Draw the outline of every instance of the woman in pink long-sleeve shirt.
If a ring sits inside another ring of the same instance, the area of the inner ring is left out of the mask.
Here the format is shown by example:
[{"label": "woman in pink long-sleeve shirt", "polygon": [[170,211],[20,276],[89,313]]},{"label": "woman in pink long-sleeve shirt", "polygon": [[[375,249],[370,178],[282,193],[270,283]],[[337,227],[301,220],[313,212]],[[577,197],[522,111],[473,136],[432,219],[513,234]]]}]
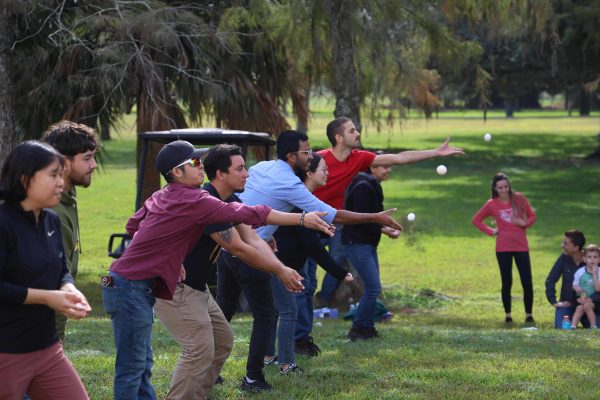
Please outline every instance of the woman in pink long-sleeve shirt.
[{"label": "woman in pink long-sleeve shirt", "polygon": [[[506,315],[505,323],[513,322],[511,315],[512,260],[514,257],[521,280],[524,292],[524,300],[526,315],[526,322],[534,322],[532,315],[533,295],[532,277],[528,243],[525,230],[535,223],[536,216],[524,195],[512,191],[507,175],[503,173],[497,173],[492,180],[492,198],[477,212],[472,221],[475,226],[484,233],[490,236],[497,236],[496,245],[496,254],[500,269],[502,281],[502,299]],[[496,223],[497,227],[493,229],[482,222],[487,216],[492,216]]]}]

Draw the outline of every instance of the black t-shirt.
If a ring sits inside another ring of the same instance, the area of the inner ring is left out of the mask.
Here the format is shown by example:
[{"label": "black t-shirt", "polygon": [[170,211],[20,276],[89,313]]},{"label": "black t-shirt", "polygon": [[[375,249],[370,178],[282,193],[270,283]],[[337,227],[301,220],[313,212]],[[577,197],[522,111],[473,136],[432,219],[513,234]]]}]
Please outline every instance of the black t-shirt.
[{"label": "black t-shirt", "polygon": [[[230,223],[208,225],[192,250],[186,257],[183,263],[186,273],[186,279],[183,283],[197,290],[204,291],[207,283],[212,273],[216,261],[221,251],[221,246],[214,241],[209,235],[216,232],[226,231],[234,226]],[[201,189],[206,191],[211,195],[220,199],[220,195],[217,191],[210,183],[206,183]],[[234,194],[223,201],[227,203],[238,202],[243,202]]]}]

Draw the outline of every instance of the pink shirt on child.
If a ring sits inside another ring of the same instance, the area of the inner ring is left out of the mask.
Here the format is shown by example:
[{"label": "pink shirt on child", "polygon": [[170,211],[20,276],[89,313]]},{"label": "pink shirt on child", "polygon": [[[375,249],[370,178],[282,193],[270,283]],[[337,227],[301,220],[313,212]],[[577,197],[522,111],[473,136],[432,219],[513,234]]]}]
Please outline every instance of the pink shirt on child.
[{"label": "pink shirt on child", "polygon": [[524,219],[523,210],[526,214],[526,227],[521,227],[512,223],[511,219],[513,212],[511,201],[504,205],[498,198],[490,199],[477,213],[472,219],[472,223],[480,230],[489,236],[493,236],[493,229],[482,222],[487,216],[492,216],[496,222],[498,229],[496,244],[496,252],[522,252],[529,251],[528,243],[525,230],[531,226],[536,220],[536,216],[524,195],[520,193],[516,193],[516,197],[522,199],[522,202],[516,200],[519,207],[519,218]]}]

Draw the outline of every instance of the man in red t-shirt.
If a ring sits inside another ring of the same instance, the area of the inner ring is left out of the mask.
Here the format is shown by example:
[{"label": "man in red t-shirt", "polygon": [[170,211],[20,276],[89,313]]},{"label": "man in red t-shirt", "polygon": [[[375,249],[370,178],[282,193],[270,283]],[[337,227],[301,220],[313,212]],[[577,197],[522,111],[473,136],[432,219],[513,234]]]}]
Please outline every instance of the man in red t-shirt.
[{"label": "man in red t-shirt", "polygon": [[[327,136],[333,147],[329,149],[317,152],[325,159],[329,174],[326,185],[315,190],[314,195],[325,203],[339,210],[343,209],[346,189],[356,174],[360,172],[366,171],[367,167],[389,166],[409,164],[437,157],[449,156],[456,154],[464,154],[462,149],[449,146],[450,137],[437,149],[418,151],[407,151],[395,154],[376,155],[368,151],[359,150],[360,144],[360,133],[349,118],[341,117],[330,122],[327,127]],[[324,239],[333,258],[339,263],[343,265],[344,259],[342,252],[341,237],[341,226],[337,226],[336,235],[329,239]],[[326,306],[339,282],[327,273],[324,279],[319,297],[321,301],[320,306]],[[311,258],[301,273],[304,278],[316,280],[316,264]],[[296,326],[296,341],[307,335],[307,327]],[[312,303],[313,292],[309,289],[305,289],[304,293],[297,296],[307,296],[306,301]],[[316,288],[316,284],[307,286],[305,281],[305,288]]]}]

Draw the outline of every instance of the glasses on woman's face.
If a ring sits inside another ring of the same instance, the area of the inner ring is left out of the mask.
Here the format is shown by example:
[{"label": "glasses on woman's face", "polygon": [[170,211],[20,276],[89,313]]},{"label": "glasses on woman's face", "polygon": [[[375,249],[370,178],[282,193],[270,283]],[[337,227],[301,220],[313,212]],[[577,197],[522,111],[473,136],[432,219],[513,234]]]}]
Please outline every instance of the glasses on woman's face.
[{"label": "glasses on woman's face", "polygon": [[298,151],[294,152],[291,154],[303,153],[307,153],[307,154],[309,157],[312,156],[312,149],[308,149],[310,150]]},{"label": "glasses on woman's face", "polygon": [[327,173],[328,169],[328,168],[329,167],[325,166],[322,168],[318,168],[320,169],[324,172],[322,173]]},{"label": "glasses on woman's face", "polygon": [[[196,167],[200,165],[202,162],[200,158],[198,157],[194,157],[196,158],[189,159],[174,167],[175,168],[177,168],[189,163],[192,167]],[[168,172],[171,173],[172,171],[172,170]]]}]

